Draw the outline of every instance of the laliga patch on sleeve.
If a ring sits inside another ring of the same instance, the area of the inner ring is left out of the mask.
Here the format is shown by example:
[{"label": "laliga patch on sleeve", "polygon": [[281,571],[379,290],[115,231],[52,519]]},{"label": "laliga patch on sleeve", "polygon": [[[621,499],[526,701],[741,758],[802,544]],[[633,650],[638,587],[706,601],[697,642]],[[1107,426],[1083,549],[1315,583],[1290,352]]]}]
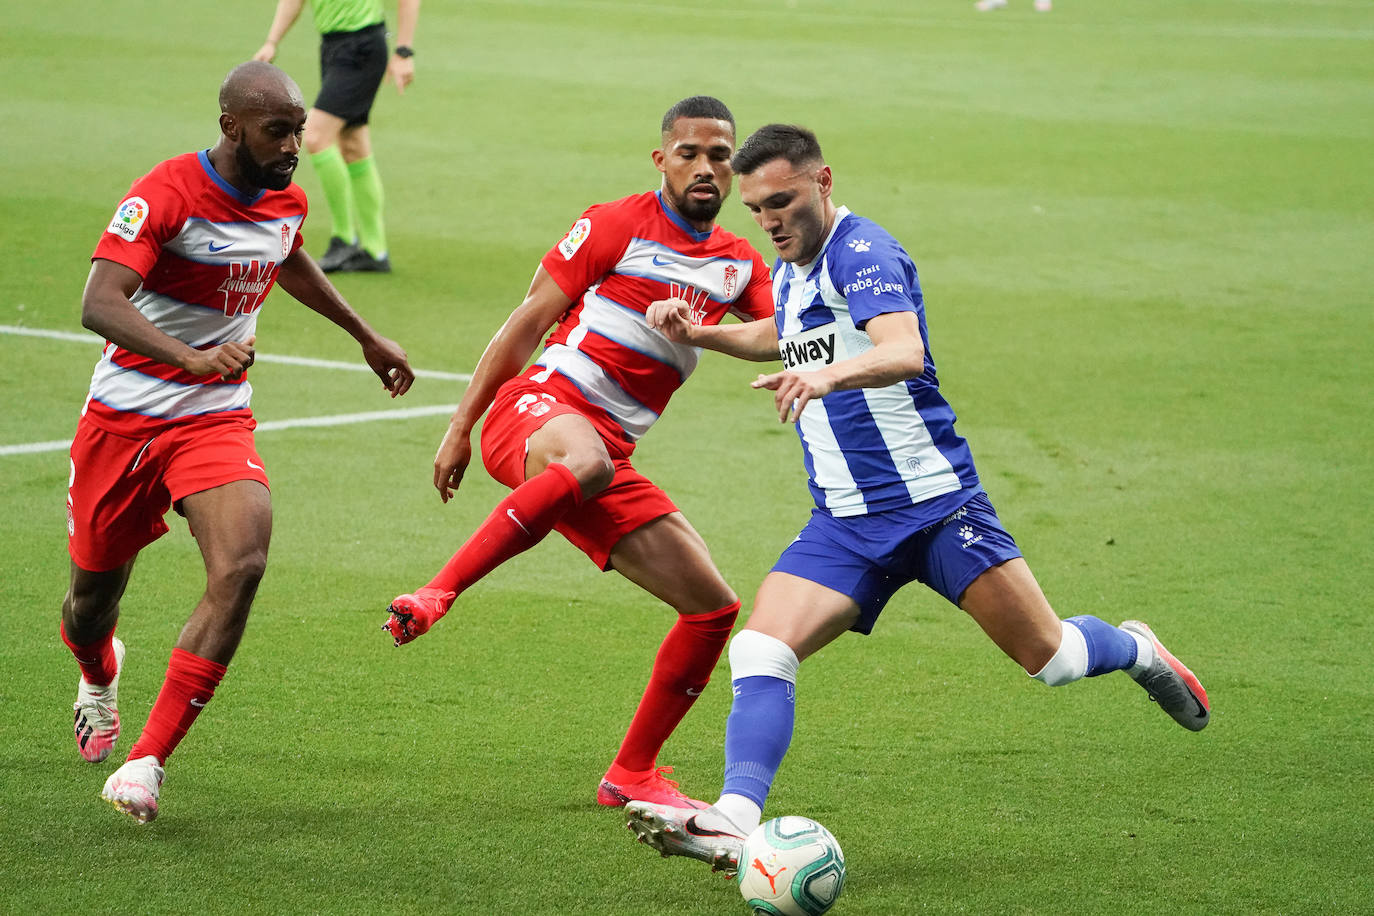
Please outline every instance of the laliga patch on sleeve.
[{"label": "laliga patch on sleeve", "polygon": [[569,232],[557,247],[565,259],[570,261],[580,247],[589,236],[591,229],[591,220],[584,217],[575,222]]},{"label": "laliga patch on sleeve", "polygon": [[120,204],[106,231],[131,242],[137,238],[146,221],[149,210],[147,202],[143,198],[135,196],[127,199]]}]

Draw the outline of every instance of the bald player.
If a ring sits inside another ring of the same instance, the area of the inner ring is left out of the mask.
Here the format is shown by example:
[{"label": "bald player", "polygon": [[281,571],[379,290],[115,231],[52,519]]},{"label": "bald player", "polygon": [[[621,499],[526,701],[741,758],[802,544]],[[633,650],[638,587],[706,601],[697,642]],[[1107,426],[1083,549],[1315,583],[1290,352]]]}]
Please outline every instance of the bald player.
[{"label": "bald player", "polygon": [[293,181],[306,114],[300,90],[285,72],[256,60],[234,68],[220,87],[219,140],[212,149],[172,157],[135,182],[118,206],[95,249],[82,300],[82,325],[107,339],[73,438],[67,507],[71,578],[62,608],[61,635],[81,669],[74,719],[75,742],[83,759],[98,764],[110,755],[121,730],[116,691],[126,648],[114,635],[122,597],[138,552],[169,530],[163,518],[170,507],[186,518],[204,560],[207,586],[171,653],[165,680],[129,759],[105,781],[102,797],[141,824],[156,818],[167,759],[215,692],[240,641],[266,561],[272,521],[268,476],[255,446],[247,371],[254,361],[257,315],[273,283],[356,338],[366,361],[393,398],[406,393],[414,379],[403,348],[377,333],[352,309],[301,246],[307,199]]}]

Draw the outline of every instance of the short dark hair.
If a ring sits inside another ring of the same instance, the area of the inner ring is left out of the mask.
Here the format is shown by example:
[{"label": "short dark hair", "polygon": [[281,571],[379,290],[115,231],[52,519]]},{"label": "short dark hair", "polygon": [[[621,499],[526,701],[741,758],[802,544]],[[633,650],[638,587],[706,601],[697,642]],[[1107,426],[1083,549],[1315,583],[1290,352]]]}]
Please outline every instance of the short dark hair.
[{"label": "short dark hair", "polygon": [[718,99],[710,96],[700,95],[682,99],[671,107],[665,114],[662,121],[661,131],[666,134],[676,121],[683,118],[705,118],[728,121],[733,131],[735,124],[735,119],[726,105]]},{"label": "short dark hair", "polygon": [[820,145],[815,134],[806,128],[797,125],[777,124],[768,124],[756,130],[739,147],[731,159],[732,170],[737,174],[750,174],[761,166],[775,159],[783,158],[795,167],[824,161]]}]

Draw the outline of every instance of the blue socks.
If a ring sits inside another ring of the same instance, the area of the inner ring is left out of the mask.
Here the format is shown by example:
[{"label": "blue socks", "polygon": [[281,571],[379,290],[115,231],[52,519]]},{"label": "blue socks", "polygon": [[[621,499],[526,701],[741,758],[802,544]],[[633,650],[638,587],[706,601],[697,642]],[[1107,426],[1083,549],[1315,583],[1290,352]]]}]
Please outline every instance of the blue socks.
[{"label": "blue socks", "polygon": [[746,797],[762,807],[792,737],[795,715],[795,685],[785,680],[769,676],[748,676],[733,681],[734,699],[727,723],[725,742],[725,766],[723,794],[736,794]]},{"label": "blue socks", "polygon": [[1090,677],[1129,668],[1136,663],[1138,647],[1132,634],[1089,614],[1068,618],[1065,622],[1074,626],[1083,634],[1087,648],[1087,669],[1084,676]]}]

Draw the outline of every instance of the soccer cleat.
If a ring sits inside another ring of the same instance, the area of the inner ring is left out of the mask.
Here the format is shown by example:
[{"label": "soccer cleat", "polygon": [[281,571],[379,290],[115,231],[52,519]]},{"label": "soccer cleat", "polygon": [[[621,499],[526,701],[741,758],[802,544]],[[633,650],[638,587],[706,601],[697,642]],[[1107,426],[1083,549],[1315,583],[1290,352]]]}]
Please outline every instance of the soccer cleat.
[{"label": "soccer cleat", "polygon": [[353,254],[361,250],[356,244],[348,242],[337,236],[332,236],[327,250],[317,263],[325,273],[338,272]]},{"label": "soccer cleat", "polygon": [[90,685],[83,676],[79,679],[77,700],[74,705],[74,735],[79,752],[84,759],[93,763],[100,763],[108,757],[120,733],[120,719],[117,707],[117,690],[119,675],[125,655],[125,646],[119,638],[111,638],[117,665],[115,677],[108,686]]},{"label": "soccer cleat", "polygon": [[1205,691],[1194,674],[1166,650],[1147,625],[1141,621],[1127,620],[1120,625],[1122,629],[1150,640],[1155,650],[1155,657],[1149,668],[1138,674],[1131,674],[1132,678],[1148,692],[1150,699],[1156,702],[1182,726],[1193,731],[1201,731],[1210,721],[1210,705]]},{"label": "soccer cleat", "polygon": [[711,805],[702,810],[635,801],[626,806],[627,828],[636,834],[639,842],[646,843],[665,857],[675,855],[691,857],[709,863],[714,871],[723,871],[728,876],[736,874],[745,833]]},{"label": "soccer cleat", "polygon": [[426,633],[437,620],[447,613],[456,597],[455,592],[424,586],[411,593],[399,595],[391,603],[388,609],[390,617],[381,627],[392,634],[396,648]]},{"label": "soccer cleat", "polygon": [[159,765],[156,757],[150,755],[126,762],[108,778],[100,795],[118,810],[132,818],[139,824],[146,824],[157,817],[160,788],[165,776],[164,768]]},{"label": "soccer cleat", "polygon": [[340,272],[366,272],[391,273],[391,268],[389,257],[385,255],[379,258],[375,257],[364,249],[359,247],[354,249],[335,269]]},{"label": "soccer cleat", "polygon": [[975,4],[975,8],[979,11],[990,11],[1005,8],[1007,4],[1007,0],[980,0]]},{"label": "soccer cleat", "polygon": [[678,790],[679,783],[666,776],[674,770],[671,766],[657,767],[646,777],[636,782],[613,782],[608,778],[603,778],[598,787],[597,801],[600,805],[618,807],[636,801],[693,809],[704,809],[710,807],[707,803],[690,798]]},{"label": "soccer cleat", "polygon": [[1034,5],[1034,9],[1038,12],[1049,12],[1052,8],[1052,0],[1035,0]]}]

